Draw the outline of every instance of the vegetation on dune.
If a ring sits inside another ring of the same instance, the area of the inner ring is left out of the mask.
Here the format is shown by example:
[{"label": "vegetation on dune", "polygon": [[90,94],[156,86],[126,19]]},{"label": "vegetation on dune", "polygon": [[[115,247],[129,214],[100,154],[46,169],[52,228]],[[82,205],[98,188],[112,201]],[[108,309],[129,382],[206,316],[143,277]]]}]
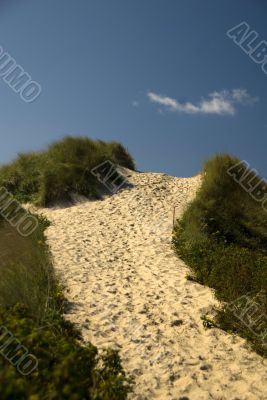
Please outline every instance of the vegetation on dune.
[{"label": "vegetation on dune", "polygon": [[[96,347],[90,344],[82,345],[80,333],[73,324],[63,319],[64,299],[61,290],[55,277],[49,251],[44,238],[44,231],[49,222],[40,217],[38,227],[30,237],[21,237],[18,232],[0,218],[0,248],[1,252],[0,267],[1,276],[0,287],[0,398],[4,400],[14,399],[19,400],[64,400],[123,400],[131,390],[131,380],[126,377],[121,365],[119,356],[116,351],[110,350],[100,356]],[[20,349],[16,349],[19,342],[38,360],[38,367],[28,376],[21,375],[16,368],[4,356],[10,353],[18,360],[21,356]],[[14,340],[7,348],[3,347],[7,341],[3,333],[7,329],[14,336]]]},{"label": "vegetation on dune", "polygon": [[0,168],[0,187],[4,187],[17,198],[20,202],[32,202],[39,206],[46,206],[58,201],[71,199],[71,193],[77,193],[91,198],[98,197],[100,184],[96,178],[90,171],[100,164],[108,160],[115,164],[131,169],[136,168],[133,159],[129,153],[120,143],[114,142],[107,143],[99,140],[94,141],[88,138],[66,137],[66,138],[49,146],[47,151],[23,154],[19,154],[16,160],[11,163]]},{"label": "vegetation on dune", "polygon": [[[216,322],[225,329],[239,334],[249,340],[256,351],[263,355],[267,356],[267,335],[264,339],[263,333],[267,333],[267,214],[260,201],[256,201],[256,195],[260,193],[259,189],[266,192],[265,183],[252,171],[247,171],[245,165],[240,164],[239,160],[228,155],[219,155],[206,162],[203,169],[203,176],[202,185],[195,199],[190,205],[176,226],[174,231],[173,242],[178,255],[194,270],[194,279],[213,288],[219,300],[223,301],[224,307],[217,313]],[[243,187],[250,189],[255,187],[254,198]],[[236,179],[227,172],[230,168]],[[237,181],[242,178],[242,187]]]},{"label": "vegetation on dune", "polygon": [[0,223],[0,250],[1,254],[0,265],[1,280],[0,281],[0,307],[5,309],[10,308],[17,304],[23,304],[28,309],[29,313],[37,322],[43,319],[47,311],[51,309],[53,301],[51,299],[56,290],[56,281],[52,264],[51,262],[48,248],[44,240],[43,232],[48,223],[44,218],[38,220],[39,222],[38,227],[30,236],[26,237],[20,236],[16,229],[10,226],[9,223],[2,220]]}]

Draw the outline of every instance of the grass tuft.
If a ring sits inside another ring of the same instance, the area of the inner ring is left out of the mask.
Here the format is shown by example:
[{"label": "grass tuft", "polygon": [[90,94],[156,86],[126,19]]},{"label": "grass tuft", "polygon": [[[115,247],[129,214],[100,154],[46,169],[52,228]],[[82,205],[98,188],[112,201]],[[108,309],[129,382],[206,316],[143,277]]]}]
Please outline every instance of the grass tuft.
[{"label": "grass tuft", "polygon": [[71,194],[76,193],[91,198],[97,198],[101,185],[91,173],[91,169],[108,160],[118,165],[131,169],[135,169],[135,164],[133,159],[129,153],[120,143],[114,142],[108,143],[83,137],[66,137],[61,141],[51,144],[46,151],[23,154],[19,154],[16,160],[11,163],[0,168],[0,187],[4,187],[22,203],[31,202],[39,206],[48,206],[59,201],[71,201]]}]

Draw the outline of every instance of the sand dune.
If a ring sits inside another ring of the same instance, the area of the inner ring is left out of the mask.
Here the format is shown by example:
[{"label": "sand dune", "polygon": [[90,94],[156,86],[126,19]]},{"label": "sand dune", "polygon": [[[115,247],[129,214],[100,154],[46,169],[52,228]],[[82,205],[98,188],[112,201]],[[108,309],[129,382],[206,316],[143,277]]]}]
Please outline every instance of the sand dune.
[{"label": "sand dune", "polygon": [[174,254],[171,244],[173,205],[177,206],[177,216],[181,215],[184,208],[193,197],[200,183],[200,177],[179,179],[162,174],[131,172],[130,179],[134,186],[101,201],[89,201],[67,208],[59,208],[40,210],[54,223],[47,229],[47,237],[53,253],[56,268],[67,288],[66,295],[71,305],[67,317],[80,326],[85,340],[89,340],[100,348],[111,346],[119,349],[126,371],[135,376],[136,384],[132,399],[189,400],[252,400],[266,399],[267,387],[266,361],[248,349],[243,339],[229,335],[217,329],[205,330],[200,319],[202,314],[213,309],[216,301],[211,290],[184,278],[189,269]]}]

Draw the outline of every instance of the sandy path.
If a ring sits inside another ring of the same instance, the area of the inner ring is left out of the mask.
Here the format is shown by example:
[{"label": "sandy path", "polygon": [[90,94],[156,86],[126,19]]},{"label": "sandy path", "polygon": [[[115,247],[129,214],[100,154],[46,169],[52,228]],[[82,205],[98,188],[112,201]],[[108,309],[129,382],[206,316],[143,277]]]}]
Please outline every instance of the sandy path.
[{"label": "sandy path", "polygon": [[200,184],[200,177],[184,179],[175,178],[162,174],[142,173],[132,173],[130,178],[136,187],[120,192],[102,201],[82,203],[69,208],[42,210],[53,223],[46,233],[55,259],[55,265],[67,287],[67,299],[74,304],[67,317],[80,325],[85,339],[102,348],[109,346],[119,348],[125,369],[136,377],[136,387],[131,399],[190,400],[224,399],[229,400],[267,399],[267,383],[266,365],[260,357],[246,349],[244,341],[217,329],[204,330],[200,317],[216,303],[211,290],[186,280],[185,276],[188,270],[182,261],[176,257],[171,247],[172,219],[172,209],[176,204],[178,217]]}]

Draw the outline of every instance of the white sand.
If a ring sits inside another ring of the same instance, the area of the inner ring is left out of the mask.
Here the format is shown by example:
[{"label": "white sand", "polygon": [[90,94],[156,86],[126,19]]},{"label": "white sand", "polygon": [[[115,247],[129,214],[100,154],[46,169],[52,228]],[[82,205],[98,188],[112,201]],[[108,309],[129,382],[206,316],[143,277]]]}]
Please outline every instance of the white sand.
[{"label": "white sand", "polygon": [[110,346],[120,349],[124,368],[136,378],[135,392],[130,399],[193,400],[254,400],[267,399],[266,361],[248,349],[243,339],[229,335],[217,329],[205,330],[200,319],[201,315],[211,310],[216,303],[211,289],[186,280],[187,267],[174,253],[171,244],[173,206],[177,205],[177,216],[181,215],[183,209],[193,197],[200,183],[200,177],[181,179],[153,173],[131,173],[135,188],[124,190],[102,201],[87,202],[67,208],[41,210],[54,224],[46,231],[55,261],[55,266],[67,288],[66,296],[73,305],[67,317],[80,326],[85,339],[102,348]]}]

